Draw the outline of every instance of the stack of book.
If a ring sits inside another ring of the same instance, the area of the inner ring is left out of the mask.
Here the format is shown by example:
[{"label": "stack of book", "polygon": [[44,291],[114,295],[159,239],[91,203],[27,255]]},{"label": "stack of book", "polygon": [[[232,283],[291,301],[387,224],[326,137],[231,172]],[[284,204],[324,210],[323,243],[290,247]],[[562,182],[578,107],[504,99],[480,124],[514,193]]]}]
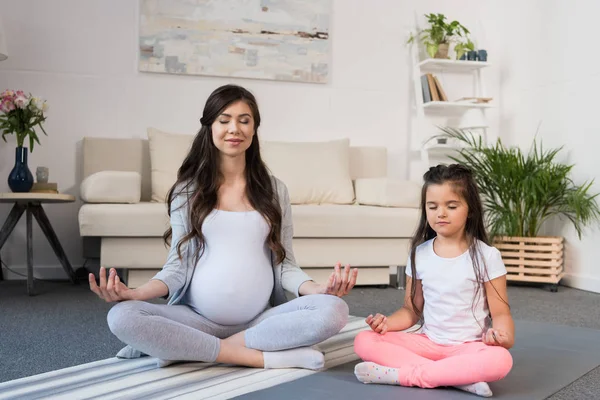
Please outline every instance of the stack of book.
[{"label": "stack of book", "polygon": [[57,183],[43,183],[35,182],[32,187],[30,191],[30,192],[35,193],[45,193],[58,194]]},{"label": "stack of book", "polygon": [[430,73],[421,76],[422,89],[423,93],[423,99],[424,103],[432,101],[448,101],[446,94],[441,85],[437,77]]}]

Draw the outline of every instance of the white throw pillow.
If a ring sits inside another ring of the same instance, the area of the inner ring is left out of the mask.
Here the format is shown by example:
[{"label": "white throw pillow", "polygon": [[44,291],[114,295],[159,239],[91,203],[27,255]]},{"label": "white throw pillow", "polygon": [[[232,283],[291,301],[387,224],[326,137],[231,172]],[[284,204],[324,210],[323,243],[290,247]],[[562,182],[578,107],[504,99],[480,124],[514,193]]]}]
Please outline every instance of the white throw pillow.
[{"label": "white throw pillow", "polygon": [[87,203],[139,203],[141,198],[141,176],[138,172],[128,171],[101,171],[90,175],[83,180],[80,186],[80,196],[83,201]]},{"label": "white throw pillow", "polygon": [[349,139],[320,142],[287,142],[261,141],[261,156],[273,174],[284,182],[288,188],[291,204],[352,204],[354,200],[354,192],[350,172],[350,149]]},{"label": "white throw pillow", "polygon": [[149,142],[151,170],[152,190],[151,200],[155,202],[166,202],[167,193],[176,181],[178,171],[188,153],[194,139],[196,135],[179,134],[167,133],[154,128],[148,128],[147,131]]},{"label": "white throw pillow", "polygon": [[360,178],[355,180],[355,186],[357,202],[362,205],[380,206],[389,207],[419,208],[420,204],[421,187],[418,183],[411,181],[383,177],[385,178]]}]

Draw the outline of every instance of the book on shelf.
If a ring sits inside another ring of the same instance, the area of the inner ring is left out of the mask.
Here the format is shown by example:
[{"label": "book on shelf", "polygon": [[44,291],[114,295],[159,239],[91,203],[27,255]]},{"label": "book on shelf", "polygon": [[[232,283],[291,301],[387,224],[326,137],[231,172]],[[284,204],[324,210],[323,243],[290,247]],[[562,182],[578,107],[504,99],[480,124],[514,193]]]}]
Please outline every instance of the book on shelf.
[{"label": "book on shelf", "polygon": [[490,97],[463,97],[454,101],[457,102],[463,102],[479,104],[480,103],[489,103],[489,102],[494,99]]},{"label": "book on shelf", "polygon": [[427,75],[426,73],[429,88],[430,90],[432,101],[440,101],[439,93],[437,89],[435,81],[433,77],[433,75],[428,73]]},{"label": "book on shelf", "polygon": [[431,101],[432,100],[428,80],[426,75],[422,75],[424,76],[421,76],[421,82],[423,97],[423,102],[426,103]]},{"label": "book on shelf", "polygon": [[441,101],[448,101],[448,98],[444,90],[443,89],[439,80],[436,76],[433,76],[434,82],[435,80],[435,85],[439,93],[439,98],[440,96]]},{"label": "book on shelf", "polygon": [[439,80],[437,77],[430,73],[421,76],[421,80],[423,95],[423,102],[426,103],[432,101],[448,101],[447,95],[443,89]]}]

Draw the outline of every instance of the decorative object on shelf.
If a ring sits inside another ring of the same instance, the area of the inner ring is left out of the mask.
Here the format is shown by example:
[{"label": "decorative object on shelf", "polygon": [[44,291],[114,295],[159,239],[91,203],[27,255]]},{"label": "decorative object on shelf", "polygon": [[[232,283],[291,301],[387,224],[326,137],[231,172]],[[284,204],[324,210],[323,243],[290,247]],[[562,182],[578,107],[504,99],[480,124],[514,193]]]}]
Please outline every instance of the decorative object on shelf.
[{"label": "decorative object on shelf", "polygon": [[487,223],[494,245],[500,250],[508,271],[507,279],[516,281],[539,282],[557,285],[563,276],[563,237],[539,237],[540,228],[545,221],[554,216],[566,218],[575,229],[580,240],[583,228],[596,225],[600,220],[600,209],[596,201],[598,194],[589,193],[593,180],[577,186],[571,179],[572,165],[559,163],[555,158],[562,148],[546,150],[534,139],[532,147],[526,155],[520,149],[505,147],[499,139],[490,148],[468,131],[444,127],[442,136],[463,143],[457,155],[450,158],[469,167],[474,173],[482,196]]},{"label": "decorative object on shelf", "polygon": [[486,50],[482,49],[481,49],[479,50],[478,51],[478,56],[477,54],[478,61],[485,62],[487,62],[487,59],[488,55]]},{"label": "decorative object on shelf", "polygon": [[331,0],[231,1],[227,2],[175,0],[157,2],[153,0],[140,0],[139,13],[139,49],[138,70],[146,72],[229,77],[316,83],[327,83],[331,68],[330,53],[331,43],[330,32]]},{"label": "decorative object on shelf", "polygon": [[489,97],[463,97],[455,101],[465,101],[473,103],[486,103],[486,104],[493,100],[493,98]]},{"label": "decorative object on shelf", "polygon": [[411,34],[407,43],[413,43],[417,37],[425,46],[425,48],[430,57],[435,58],[447,59],[450,44],[455,42],[454,50],[456,53],[456,59],[460,59],[463,54],[469,50],[474,50],[474,45],[469,38],[469,30],[457,21],[446,22],[446,16],[440,13],[436,14],[431,13],[424,16],[428,18],[429,27],[415,34]]},{"label": "decorative object on shelf", "polygon": [[47,135],[42,124],[46,119],[44,113],[48,108],[46,101],[31,95],[27,95],[22,91],[6,90],[0,94],[0,130],[2,130],[2,138],[6,143],[6,135],[15,134],[17,139],[17,147],[15,153],[15,163],[14,167],[10,173],[8,179],[9,186],[13,192],[26,192],[30,190],[33,184],[33,176],[27,165],[27,158],[28,148],[23,146],[25,139],[29,137],[29,148],[33,153],[34,143],[40,143],[35,129],[36,125]]},{"label": "decorative object on shelf", "polygon": [[459,60],[464,61],[466,60],[473,61],[487,62],[488,55],[486,50],[482,49],[475,51],[475,50],[462,54]]},{"label": "decorative object on shelf", "polygon": [[424,141],[423,146],[430,148],[439,148],[446,147],[449,149],[453,149],[456,147],[456,143],[449,138],[443,135],[435,135],[430,137]]},{"label": "decorative object on shelf", "polygon": [[48,167],[38,166],[36,170],[36,178],[38,183],[47,183],[49,178],[49,171]]}]

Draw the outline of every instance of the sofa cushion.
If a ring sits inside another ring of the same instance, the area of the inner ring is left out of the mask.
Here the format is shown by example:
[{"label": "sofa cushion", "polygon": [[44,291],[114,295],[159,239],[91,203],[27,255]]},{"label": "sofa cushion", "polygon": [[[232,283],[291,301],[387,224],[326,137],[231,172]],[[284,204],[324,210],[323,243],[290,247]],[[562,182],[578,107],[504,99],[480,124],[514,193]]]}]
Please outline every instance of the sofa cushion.
[{"label": "sofa cushion", "polygon": [[[419,210],[414,208],[391,208],[351,205],[292,205],[292,211],[295,237],[334,238],[366,238],[373,237],[404,238],[411,237],[419,219]],[[165,203],[143,202],[136,204],[84,204],[79,212],[80,235],[85,236],[134,237],[160,237],[168,227],[169,220]]]},{"label": "sofa cushion", "polygon": [[419,208],[421,192],[421,185],[412,181],[389,178],[363,178],[355,180],[356,199],[359,204],[364,205],[391,207],[398,207]]},{"label": "sofa cushion", "polygon": [[[350,147],[348,139],[321,142],[289,142],[261,141],[261,155],[266,164],[274,175],[286,183],[290,194],[291,204],[350,204],[354,202],[354,191],[350,171]],[[154,128],[148,128],[147,132],[149,141],[151,168],[152,192],[151,200],[155,202],[165,202],[168,191],[176,181],[177,173],[193,142],[194,135],[167,133]]]},{"label": "sofa cushion", "polygon": [[138,172],[130,171],[100,171],[90,175],[83,180],[80,186],[80,196],[83,201],[89,203],[139,203],[141,196],[141,176]]},{"label": "sofa cushion", "polygon": [[151,169],[152,193],[151,200],[155,202],[165,202],[167,193],[176,181],[177,173],[187,154],[196,135],[179,134],[167,133],[154,128],[148,128],[147,131],[149,142]]},{"label": "sofa cushion", "polygon": [[143,202],[135,204],[85,204],[80,208],[78,217],[81,236],[147,237],[157,237],[161,236],[169,226],[169,218],[167,212],[167,207],[165,203],[151,202]]},{"label": "sofa cushion", "polygon": [[350,171],[350,148],[348,138],[325,142],[287,142],[261,141],[261,156],[273,174],[284,182],[289,189],[291,204],[351,204],[354,200],[354,193]]},{"label": "sofa cushion", "polygon": [[390,208],[355,205],[293,205],[292,209],[294,228],[294,237],[332,237],[345,238],[354,237],[358,238],[379,237],[406,238],[412,236],[419,219],[419,209],[413,208]]}]

